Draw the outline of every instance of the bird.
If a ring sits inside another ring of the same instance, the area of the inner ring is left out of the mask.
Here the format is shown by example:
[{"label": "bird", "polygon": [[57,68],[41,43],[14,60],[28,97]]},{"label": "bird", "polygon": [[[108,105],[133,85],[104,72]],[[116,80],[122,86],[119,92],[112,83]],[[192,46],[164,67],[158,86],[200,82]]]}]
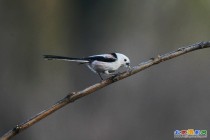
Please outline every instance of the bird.
[{"label": "bird", "polygon": [[108,54],[104,54],[92,55],[87,57],[81,58],[67,57],[63,56],[51,55],[43,55],[44,59],[51,60],[61,60],[75,62],[82,64],[86,64],[90,70],[99,75],[99,76],[103,81],[102,74],[109,75],[116,75],[115,72],[121,67],[125,67],[130,69],[130,59],[125,55],[121,53],[106,53]]}]

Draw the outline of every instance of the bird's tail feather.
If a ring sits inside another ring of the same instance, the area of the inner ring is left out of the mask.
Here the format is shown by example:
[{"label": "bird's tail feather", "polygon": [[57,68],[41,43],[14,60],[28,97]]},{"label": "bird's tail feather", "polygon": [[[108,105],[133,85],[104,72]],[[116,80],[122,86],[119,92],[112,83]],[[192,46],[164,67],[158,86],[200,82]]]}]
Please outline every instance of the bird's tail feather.
[{"label": "bird's tail feather", "polygon": [[51,60],[60,60],[69,61],[81,63],[88,63],[89,61],[82,58],[74,58],[61,56],[51,55],[44,55],[44,57],[43,55],[44,59]]}]

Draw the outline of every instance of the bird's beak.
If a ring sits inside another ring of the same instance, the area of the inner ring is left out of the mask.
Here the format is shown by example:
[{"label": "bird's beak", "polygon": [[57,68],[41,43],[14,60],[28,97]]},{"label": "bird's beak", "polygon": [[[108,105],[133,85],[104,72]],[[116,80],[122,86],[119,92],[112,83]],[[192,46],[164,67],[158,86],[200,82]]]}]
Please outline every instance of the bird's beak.
[{"label": "bird's beak", "polygon": [[126,65],[129,69],[130,71],[131,68],[130,63],[126,63]]}]

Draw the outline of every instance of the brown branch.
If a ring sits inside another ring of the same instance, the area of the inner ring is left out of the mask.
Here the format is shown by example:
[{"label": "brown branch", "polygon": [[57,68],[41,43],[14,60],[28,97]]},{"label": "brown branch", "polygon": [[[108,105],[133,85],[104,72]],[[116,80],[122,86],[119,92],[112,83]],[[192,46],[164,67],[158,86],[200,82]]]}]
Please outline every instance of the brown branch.
[{"label": "brown branch", "polygon": [[39,113],[33,117],[29,119],[23,123],[16,126],[12,129],[10,130],[1,137],[1,140],[5,140],[9,139],[13,137],[24,130],[43,119],[52,113],[56,111],[66,105],[84,96],[86,96],[96,91],[113,83],[123,79],[139,72],[154,65],[159,63],[176,57],[187,53],[193,51],[205,48],[209,48],[210,46],[210,41],[206,42],[202,42],[188,46],[180,48],[178,50],[167,53],[162,55],[158,55],[158,56],[147,61],[143,62],[136,66],[131,69],[130,71],[124,72],[116,76],[112,77],[109,78],[99,83],[97,83],[83,90],[77,92],[73,92],[69,94],[64,98],[59,101],[49,108]]}]

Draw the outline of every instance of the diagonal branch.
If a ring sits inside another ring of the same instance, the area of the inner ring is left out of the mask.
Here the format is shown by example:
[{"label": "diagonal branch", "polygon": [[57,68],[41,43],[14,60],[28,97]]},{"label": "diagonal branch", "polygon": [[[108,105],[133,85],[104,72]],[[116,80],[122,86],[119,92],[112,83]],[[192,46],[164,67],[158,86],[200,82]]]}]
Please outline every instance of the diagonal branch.
[{"label": "diagonal branch", "polygon": [[43,119],[59,109],[70,103],[71,103],[80,98],[84,96],[86,96],[94,92],[111,84],[118,81],[135,74],[151,66],[158,64],[162,62],[176,57],[187,53],[193,51],[205,48],[210,48],[210,41],[206,42],[202,42],[198,43],[188,46],[180,48],[178,50],[167,53],[162,55],[158,55],[158,56],[147,61],[143,62],[136,66],[131,69],[130,71],[124,72],[116,76],[112,77],[109,78],[99,83],[97,83],[83,90],[77,92],[73,92],[69,94],[64,98],[60,100],[56,103],[47,109],[35,115],[35,116],[16,126],[12,129],[10,130],[1,137],[1,140],[5,140],[9,139],[13,137],[24,130]]}]

